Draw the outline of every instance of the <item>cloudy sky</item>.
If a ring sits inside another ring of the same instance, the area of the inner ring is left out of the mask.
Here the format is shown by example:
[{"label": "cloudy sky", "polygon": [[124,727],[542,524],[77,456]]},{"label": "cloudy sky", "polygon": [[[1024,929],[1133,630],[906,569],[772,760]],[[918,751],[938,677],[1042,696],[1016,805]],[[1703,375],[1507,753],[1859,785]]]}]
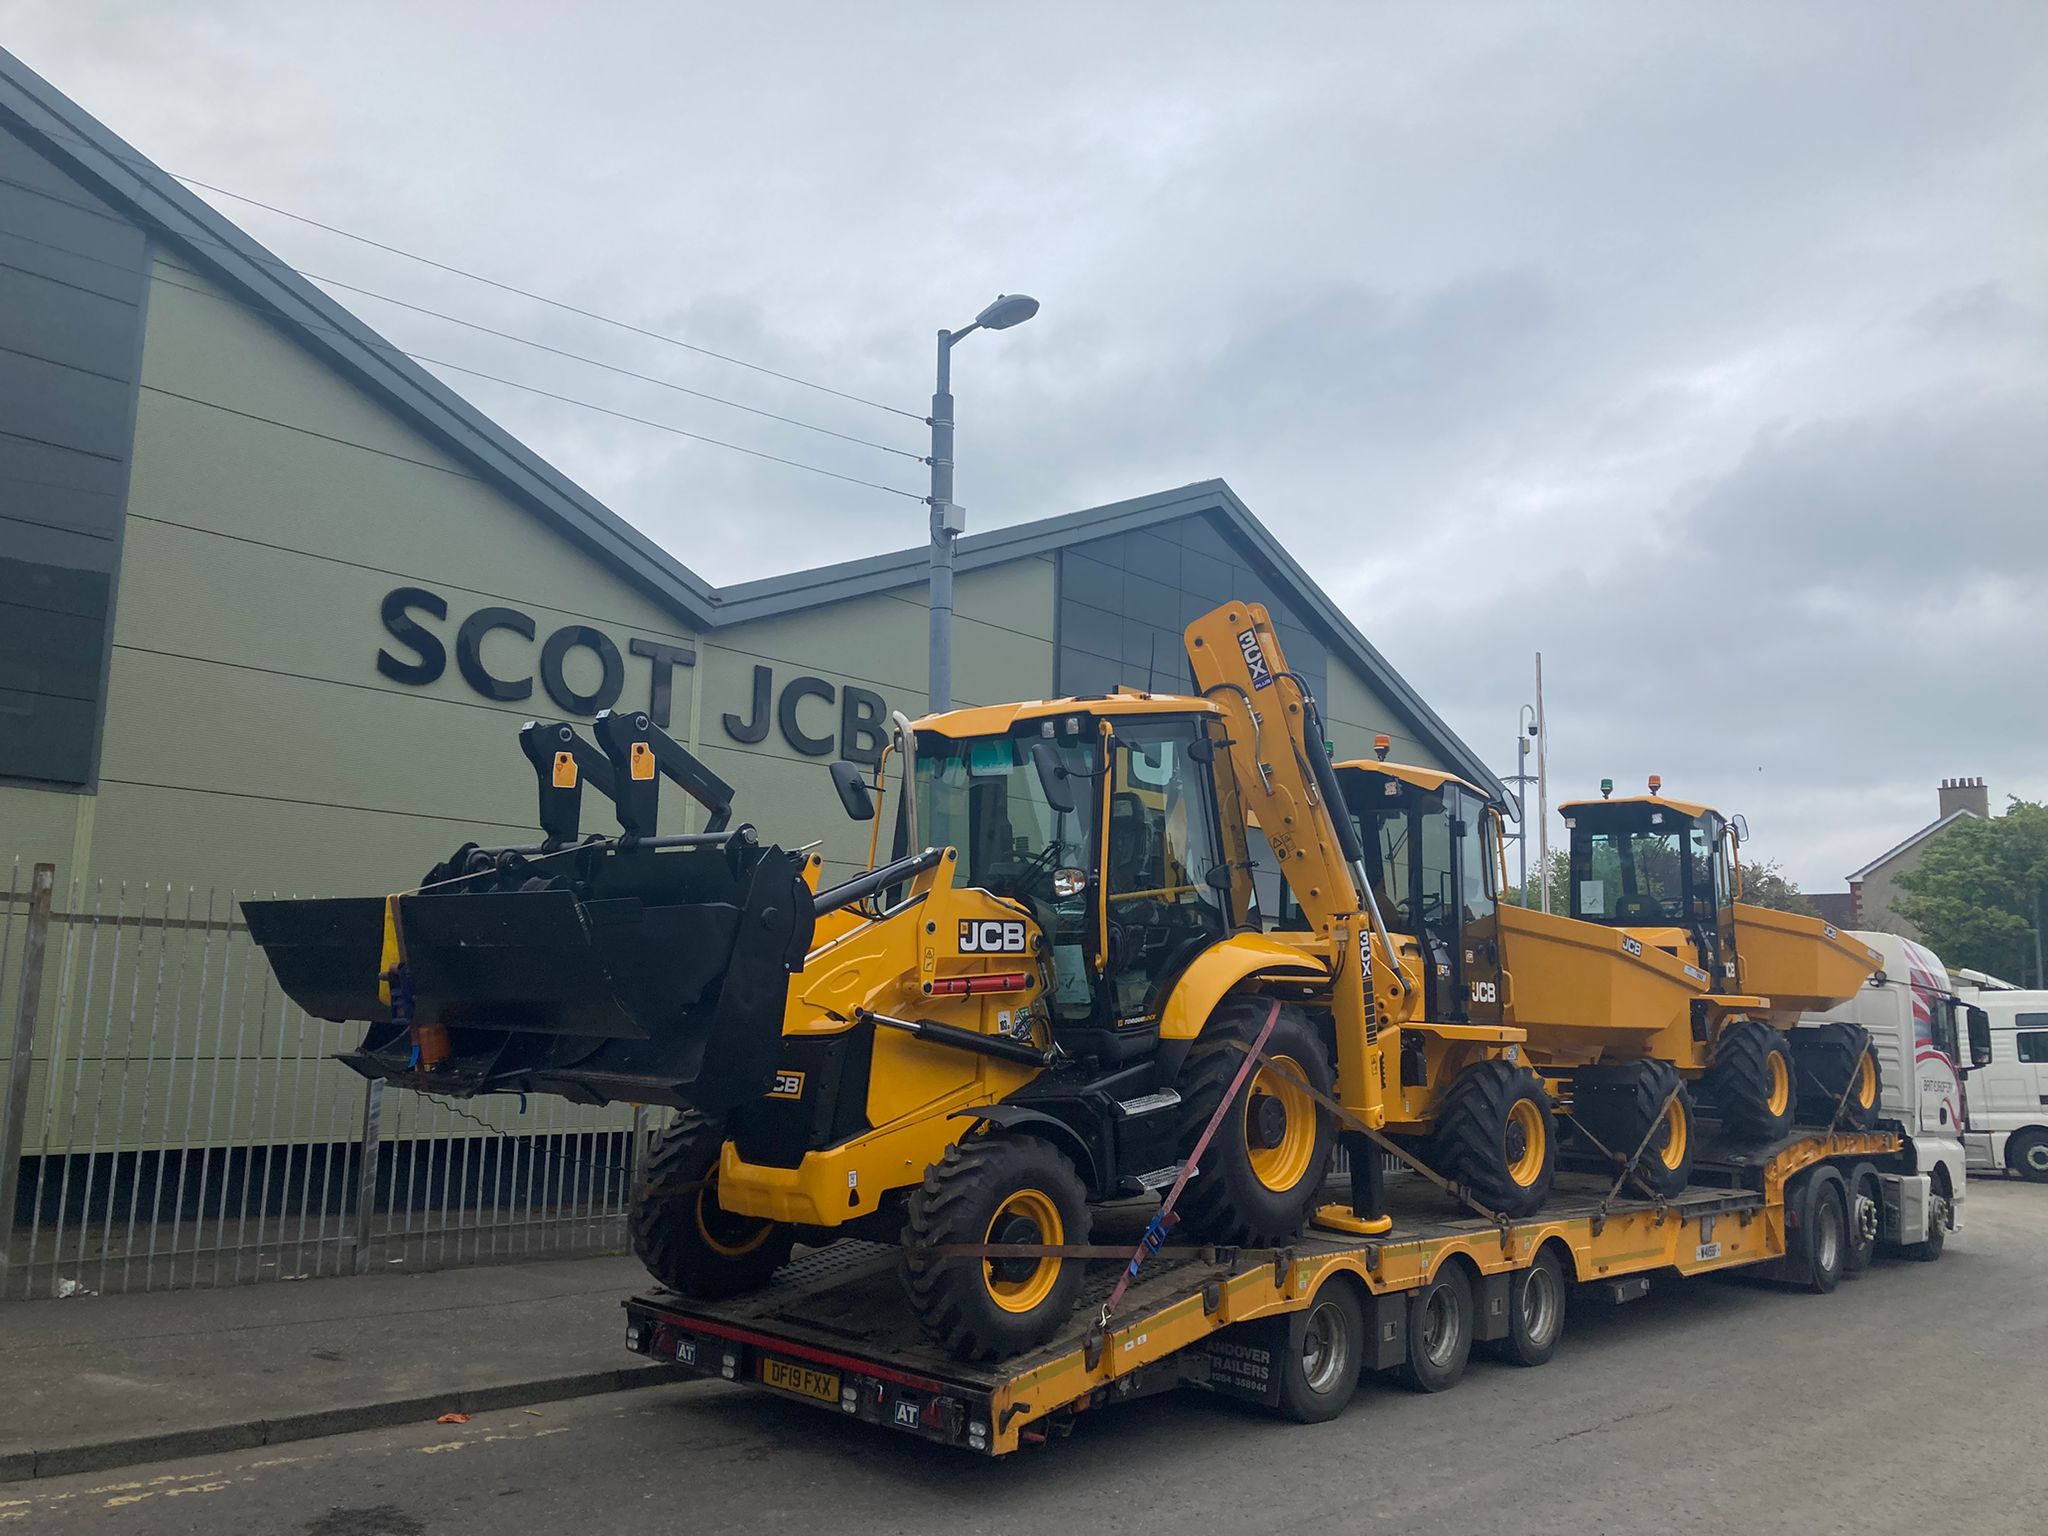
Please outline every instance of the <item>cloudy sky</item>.
[{"label": "cloudy sky", "polygon": [[[167,169],[921,417],[935,332],[1007,289],[1044,301],[1031,325],[962,346],[958,497],[983,528],[1213,477],[1225,477],[1450,723],[1504,772],[1542,649],[1557,797],[1661,771],[1670,789],[1747,812],[1759,851],[1820,890],[1931,817],[1939,777],[1981,773],[1994,793],[2048,796],[2048,13],[2036,5],[879,4],[221,3],[12,0],[6,45]],[[725,582],[922,541],[916,502],[449,373],[453,384],[706,577]],[[222,210],[306,270],[914,454],[920,423],[550,310],[215,196]],[[407,349],[917,494],[923,470],[910,458],[762,419],[349,294],[337,295]]]}]

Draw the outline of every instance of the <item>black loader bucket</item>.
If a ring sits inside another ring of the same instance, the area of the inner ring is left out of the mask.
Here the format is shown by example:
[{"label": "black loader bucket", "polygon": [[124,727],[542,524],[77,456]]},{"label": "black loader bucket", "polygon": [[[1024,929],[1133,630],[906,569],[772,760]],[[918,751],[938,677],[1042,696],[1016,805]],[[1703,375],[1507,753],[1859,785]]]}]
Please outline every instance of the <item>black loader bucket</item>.
[{"label": "black loader bucket", "polygon": [[696,1107],[714,1117],[767,1091],[777,1060],[790,973],[801,966],[814,919],[802,856],[756,843],[751,827],[718,837],[600,841],[557,849],[490,852],[467,847],[431,874],[419,892],[393,897],[245,902],[251,935],[265,951],[285,992],[311,1015],[370,1024],[362,1049],[341,1058],[356,1070],[426,1092],[460,1096],[494,1092],[554,1093],[585,1104],[624,1100]]}]

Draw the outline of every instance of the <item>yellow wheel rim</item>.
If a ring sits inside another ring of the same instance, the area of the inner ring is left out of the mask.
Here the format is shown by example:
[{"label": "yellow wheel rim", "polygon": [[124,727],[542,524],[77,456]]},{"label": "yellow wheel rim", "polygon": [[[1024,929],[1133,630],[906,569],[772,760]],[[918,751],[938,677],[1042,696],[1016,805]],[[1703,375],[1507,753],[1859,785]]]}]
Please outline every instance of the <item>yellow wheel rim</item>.
[{"label": "yellow wheel rim", "polygon": [[1866,1050],[1859,1062],[1855,1094],[1858,1107],[1868,1109],[1875,1104],[1877,1097],[1877,1071],[1873,1054]]},{"label": "yellow wheel rim", "polygon": [[[1284,1070],[1277,1071],[1262,1065],[1251,1081],[1240,1120],[1253,1174],[1264,1187],[1277,1193],[1291,1193],[1309,1171],[1317,1140],[1317,1110],[1314,1100],[1294,1080],[1308,1076],[1291,1057],[1277,1056],[1272,1061]],[[1279,1117],[1278,1135],[1266,1134],[1276,1113]],[[1260,1101],[1269,1099],[1278,1105],[1277,1113]]]},{"label": "yellow wheel rim", "polygon": [[[1013,1192],[993,1214],[984,1240],[990,1244],[1021,1241],[1057,1246],[1065,1241],[1064,1226],[1057,1203],[1047,1194],[1032,1187]],[[1035,1260],[984,1260],[984,1278],[989,1295],[1001,1309],[1013,1313],[1027,1313],[1044,1303],[1054,1290],[1062,1261],[1054,1257]]]},{"label": "yellow wheel rim", "polygon": [[1791,1088],[1785,1055],[1780,1051],[1772,1050],[1767,1057],[1767,1107],[1772,1116],[1782,1115],[1789,1105]]},{"label": "yellow wheel rim", "polygon": [[[725,1211],[717,1203],[714,1178],[707,1178],[699,1188],[696,1203],[696,1219],[700,1236],[708,1248],[722,1257],[739,1257],[752,1252],[765,1243],[773,1229],[774,1223],[765,1219],[754,1223]],[[719,1227],[738,1234],[738,1241],[729,1241],[719,1235]]]},{"label": "yellow wheel rim", "polygon": [[1511,1180],[1520,1188],[1531,1188],[1540,1176],[1547,1147],[1543,1119],[1539,1106],[1532,1100],[1525,1098],[1516,1101],[1509,1111],[1507,1135],[1507,1171]]},{"label": "yellow wheel rim", "polygon": [[1665,1130],[1663,1143],[1656,1154],[1666,1170],[1676,1170],[1685,1163],[1689,1141],[1689,1122],[1681,1103],[1674,1099],[1666,1108],[1662,1117]]}]

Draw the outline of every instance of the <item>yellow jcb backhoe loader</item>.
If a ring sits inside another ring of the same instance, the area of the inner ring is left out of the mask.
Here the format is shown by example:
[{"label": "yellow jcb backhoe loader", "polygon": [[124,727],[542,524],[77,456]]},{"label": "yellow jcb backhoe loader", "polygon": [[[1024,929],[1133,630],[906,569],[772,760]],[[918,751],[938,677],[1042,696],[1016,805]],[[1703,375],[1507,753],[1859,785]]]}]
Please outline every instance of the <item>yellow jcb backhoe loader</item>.
[{"label": "yellow jcb backhoe loader", "polygon": [[[1385,961],[1393,948],[1361,882],[1356,826],[1342,814],[1314,701],[1285,665],[1263,608],[1231,603],[1193,624],[1186,639],[1201,697],[1120,694],[952,711],[899,732],[898,852],[849,882],[819,891],[817,857],[762,844],[748,825],[725,832],[732,792],[642,715],[600,715],[595,750],[570,724],[528,724],[520,739],[539,781],[542,843],[493,851],[465,846],[413,889],[387,898],[248,903],[244,908],[286,991],[313,1015],[371,1024],[355,1068],[428,1093],[551,1092],[580,1101],[674,1105],[632,1217],[636,1248],[662,1283],[700,1297],[757,1287],[804,1244],[851,1236],[904,1243],[907,1296],[929,1335],[965,1359],[1005,1356],[1045,1339],[1072,1311],[1086,1264],[1091,1204],[1172,1184],[1212,1120],[1219,1127],[1179,1205],[1192,1236],[1237,1246],[1279,1243],[1302,1228],[1319,1198],[1335,1136],[1326,1094],[1374,1129],[1386,1123],[1395,1032],[1380,1023],[1415,984]],[[1296,932],[1259,931],[1244,830],[1256,816],[1303,915]],[[666,776],[710,808],[705,833],[656,837],[654,791]],[[1414,1025],[1505,1062],[1522,1034],[1500,1024]],[[621,835],[580,837],[578,804],[585,782],[615,803]],[[850,814],[875,816],[874,786],[844,762],[832,774]],[[1244,1048],[1262,1036],[1268,1063],[1250,1070]]]}]

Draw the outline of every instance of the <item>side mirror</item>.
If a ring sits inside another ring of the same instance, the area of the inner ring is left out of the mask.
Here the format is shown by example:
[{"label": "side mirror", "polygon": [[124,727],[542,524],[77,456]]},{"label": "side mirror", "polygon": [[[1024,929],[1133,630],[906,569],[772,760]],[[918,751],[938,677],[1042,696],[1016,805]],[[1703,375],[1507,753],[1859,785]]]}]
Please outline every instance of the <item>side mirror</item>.
[{"label": "side mirror", "polygon": [[832,781],[846,814],[854,821],[868,821],[874,818],[876,810],[872,795],[859,766],[843,759],[833,763],[829,770]]},{"label": "side mirror", "polygon": [[1031,756],[1046,802],[1055,812],[1064,813],[1073,812],[1076,804],[1070,781],[1070,775],[1051,742],[1039,738],[1031,744]]},{"label": "side mirror", "polygon": [[1729,825],[1738,843],[1746,843],[1750,838],[1750,831],[1744,815],[1738,814],[1731,818]]},{"label": "side mirror", "polygon": [[1982,1068],[1992,1064],[1993,1056],[1989,1017],[1986,1010],[1972,1005],[1966,1005],[1964,1011],[1966,1016],[1970,1058],[1973,1068]]}]

